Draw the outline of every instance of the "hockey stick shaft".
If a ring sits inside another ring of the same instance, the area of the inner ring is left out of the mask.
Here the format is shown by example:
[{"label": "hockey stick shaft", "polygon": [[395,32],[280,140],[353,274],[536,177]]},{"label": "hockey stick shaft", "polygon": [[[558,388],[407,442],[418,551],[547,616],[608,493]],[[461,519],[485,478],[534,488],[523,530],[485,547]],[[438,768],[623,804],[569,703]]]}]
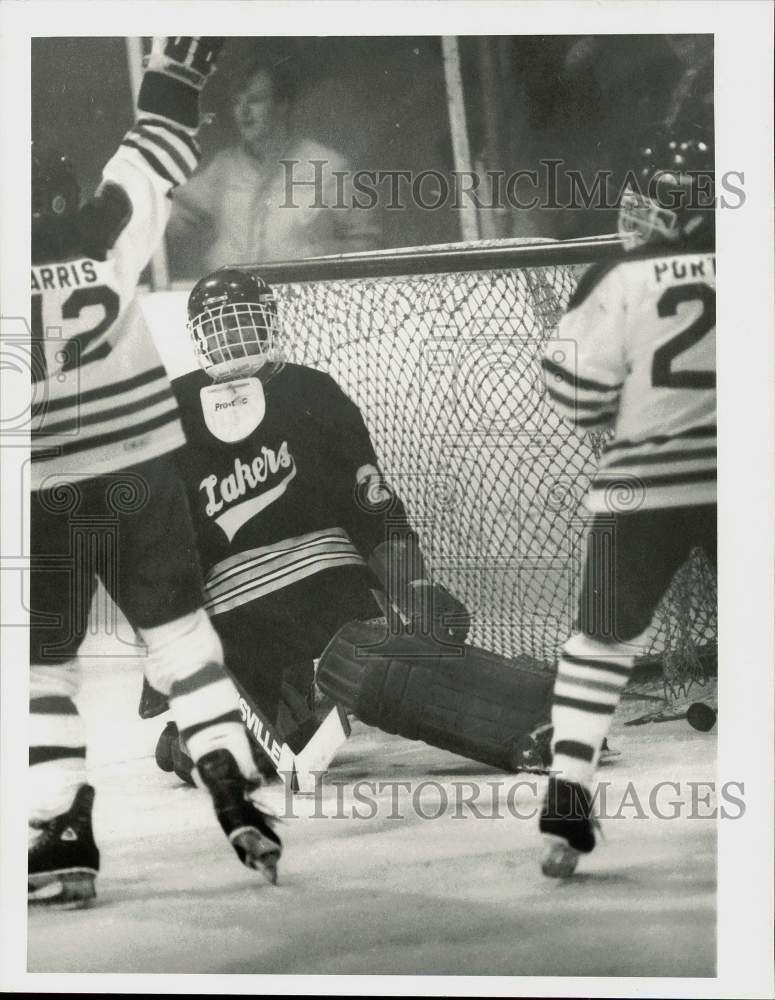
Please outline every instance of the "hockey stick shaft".
[{"label": "hockey stick shaft", "polygon": [[243,723],[249,735],[258,745],[285,783],[293,782],[295,774],[295,759],[294,755],[275,727],[247,693],[242,685],[235,681],[239,695],[239,707]]}]

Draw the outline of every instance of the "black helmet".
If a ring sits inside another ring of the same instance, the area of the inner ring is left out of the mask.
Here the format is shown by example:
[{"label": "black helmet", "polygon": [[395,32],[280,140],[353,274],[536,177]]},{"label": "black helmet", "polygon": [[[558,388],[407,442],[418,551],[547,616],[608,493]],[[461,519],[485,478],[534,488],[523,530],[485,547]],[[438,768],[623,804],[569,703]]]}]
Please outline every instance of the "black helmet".
[{"label": "black helmet", "polygon": [[32,152],[31,187],[32,223],[48,220],[57,220],[73,214],[78,210],[80,199],[80,189],[72,163],[65,155],[57,152],[42,152],[33,145]]},{"label": "black helmet", "polygon": [[274,368],[282,363],[277,306],[271,287],[255,273],[237,268],[223,268],[200,280],[191,291],[188,301],[188,324],[202,368],[216,381],[252,376],[269,363]]},{"label": "black helmet", "polygon": [[638,167],[635,175],[630,174],[630,183],[622,196],[619,213],[619,232],[628,250],[652,241],[713,246],[715,235],[714,197],[714,160],[712,146],[706,138],[690,134],[685,138],[666,138],[641,146],[638,155]]}]

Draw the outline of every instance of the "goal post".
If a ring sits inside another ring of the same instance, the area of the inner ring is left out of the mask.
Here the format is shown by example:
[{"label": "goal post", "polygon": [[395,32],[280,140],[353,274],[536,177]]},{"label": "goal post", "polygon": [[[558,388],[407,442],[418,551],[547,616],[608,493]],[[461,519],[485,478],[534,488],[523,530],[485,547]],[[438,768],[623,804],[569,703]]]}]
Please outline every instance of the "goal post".
[{"label": "goal post", "polygon": [[[554,334],[578,279],[579,265],[623,257],[622,246],[614,236],[564,242],[512,240],[355,254],[249,266],[275,288],[290,360],[329,372],[361,409],[383,469],[402,498],[435,577],[466,603],[474,619],[469,641],[511,658],[525,657],[550,669],[572,625],[582,565],[584,536],[590,518],[582,502],[595,468],[600,436],[581,436],[557,417],[545,394],[541,362],[544,344]],[[685,663],[686,671],[716,644],[715,580],[698,552],[681,572],[656,617],[642,651],[645,657]]]}]

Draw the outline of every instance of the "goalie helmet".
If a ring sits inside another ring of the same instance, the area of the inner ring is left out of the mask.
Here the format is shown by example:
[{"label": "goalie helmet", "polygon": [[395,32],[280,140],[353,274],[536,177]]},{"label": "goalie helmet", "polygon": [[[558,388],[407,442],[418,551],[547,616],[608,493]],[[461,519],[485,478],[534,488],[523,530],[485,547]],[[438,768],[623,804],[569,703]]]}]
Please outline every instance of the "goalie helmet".
[{"label": "goalie helmet", "polygon": [[32,220],[33,224],[49,221],[56,221],[74,214],[78,209],[80,201],[80,189],[72,163],[64,154],[52,152],[42,152],[33,146],[31,165],[31,190]]},{"label": "goalie helmet", "polygon": [[283,363],[276,300],[269,285],[256,274],[235,268],[223,268],[200,280],[194,287],[188,299],[188,325],[201,367],[214,381],[224,381],[257,375],[261,370],[273,372]]},{"label": "goalie helmet", "polygon": [[642,147],[639,154],[639,168],[622,194],[618,220],[618,230],[626,249],[631,250],[649,242],[688,243],[712,247],[715,235],[714,214],[714,165],[712,147],[703,138],[670,139]]}]

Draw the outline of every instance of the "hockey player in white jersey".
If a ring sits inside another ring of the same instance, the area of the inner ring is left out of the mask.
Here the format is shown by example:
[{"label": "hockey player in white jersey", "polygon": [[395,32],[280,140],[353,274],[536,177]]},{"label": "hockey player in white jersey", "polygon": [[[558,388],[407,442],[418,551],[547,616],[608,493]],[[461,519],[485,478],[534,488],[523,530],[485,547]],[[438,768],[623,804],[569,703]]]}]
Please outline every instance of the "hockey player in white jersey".
[{"label": "hockey player in white jersey", "polygon": [[647,628],[673,576],[695,547],[701,547],[715,566],[717,530],[716,525],[715,262],[711,150],[704,140],[691,137],[644,150],[640,189],[626,192],[620,211],[620,233],[633,259],[594,266],[581,278],[555,339],[549,342],[543,359],[548,393],[560,415],[577,428],[588,431],[614,430],[614,437],[605,444],[585,504],[595,514],[589,534],[583,584],[574,631],[560,651],[553,700],[553,764],[539,827],[548,840],[542,869],[547,876],[564,877],[573,873],[580,855],[595,848],[595,832],[591,809],[591,789],[600,749],[633,664],[638,638]]},{"label": "hockey player in white jersey", "polygon": [[94,791],[87,781],[85,731],[74,702],[79,687],[78,653],[98,576],[148,646],[147,676],[165,693],[196,764],[200,781],[212,794],[217,817],[242,862],[274,878],[281,845],[268,820],[250,797],[258,777],[237,707],[237,692],[223,665],[223,648],[203,608],[202,582],[185,494],[170,453],[185,443],[175,400],[141,314],[135,291],[141,272],[164,235],[172,190],[190,176],[198,161],[199,94],[213,68],[223,39],[174,37],[155,40],[138,97],[139,116],[106,166],[96,195],[81,205],[76,180],[65,159],[33,155],[31,335],[33,362],[30,630],[31,690],[29,900],[73,907],[92,902],[100,857],[90,828]]}]

